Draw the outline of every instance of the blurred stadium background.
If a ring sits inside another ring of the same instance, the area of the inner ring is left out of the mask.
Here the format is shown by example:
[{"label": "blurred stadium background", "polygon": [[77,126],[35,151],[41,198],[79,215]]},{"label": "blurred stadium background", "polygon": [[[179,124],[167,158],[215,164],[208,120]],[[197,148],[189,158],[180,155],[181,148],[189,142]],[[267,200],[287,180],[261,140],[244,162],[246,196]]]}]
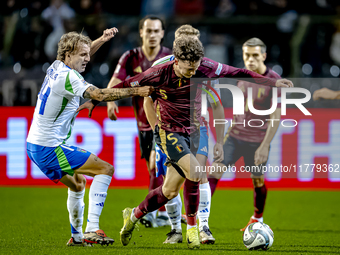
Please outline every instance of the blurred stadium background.
[{"label": "blurred stadium background", "polygon": [[[164,45],[171,48],[175,30],[181,25],[188,23],[200,30],[206,56],[217,61],[238,67],[243,67],[241,47],[244,41],[254,36],[262,39],[267,45],[268,56],[266,64],[285,78],[294,79],[295,85],[305,87],[312,93],[323,86],[340,91],[340,1],[336,0],[139,0],[119,1],[93,0],[24,0],[0,0],[0,7],[0,130],[0,221],[0,254],[75,254],[80,252],[64,245],[70,236],[66,205],[67,192],[48,180],[26,155],[26,137],[32,118],[37,96],[47,68],[56,56],[56,45],[62,33],[76,30],[97,39],[105,28],[116,26],[120,33],[96,53],[83,75],[87,81],[103,88],[107,86],[120,56],[127,50],[139,46],[138,21],[147,14],[156,14],[164,18],[166,25]],[[286,118],[295,119],[299,124],[295,127],[279,129],[271,145],[270,164],[275,165],[332,164],[338,171],[314,172],[277,173],[265,174],[269,191],[264,220],[273,228],[276,237],[272,251],[282,254],[339,254],[339,222],[340,160],[340,100],[315,102],[311,99],[306,105],[313,116],[305,116],[297,109],[289,107]],[[166,229],[142,229],[132,237],[134,244],[127,247],[120,246],[118,233],[122,224],[121,211],[125,206],[135,206],[146,196],[149,179],[145,163],[140,157],[136,124],[130,100],[119,101],[120,111],[116,122],[108,120],[105,104],[95,109],[92,119],[87,118],[86,111],[79,114],[69,143],[88,150],[114,165],[115,173],[110,187],[121,189],[110,189],[101,220],[101,225],[108,235],[117,241],[114,245],[106,248],[94,247],[86,252],[95,254],[114,252],[121,254],[150,254],[151,249],[156,254],[190,254],[185,244],[165,247],[162,243],[165,239]],[[215,246],[201,246],[206,254],[245,254],[240,229],[247,221],[253,210],[252,182],[248,174],[229,174],[221,181],[213,198],[210,226],[217,241]],[[229,94],[222,94],[227,119],[232,117],[232,101]],[[53,14],[51,19],[46,9],[54,4],[64,4],[62,15]],[[214,140],[214,128],[209,136],[212,147]],[[221,192],[220,188],[232,188]],[[130,189],[143,188],[138,192]]]},{"label": "blurred stadium background", "polygon": [[[296,80],[296,85],[309,89],[311,93],[322,86],[339,91],[340,57],[340,2],[335,0],[145,0],[121,1],[118,5],[102,0],[54,0],[50,1],[36,0],[5,0],[0,3],[0,23],[1,27],[0,54],[0,101],[2,113],[0,134],[0,185],[33,184],[47,185],[51,184],[29,160],[25,151],[25,140],[31,121],[36,100],[46,69],[55,58],[57,43],[62,33],[70,31],[82,31],[93,39],[99,38],[105,28],[116,26],[119,30],[119,34],[96,53],[84,74],[85,80],[99,87],[106,87],[111,77],[119,58],[125,51],[141,45],[138,30],[138,21],[147,14],[156,14],[165,19],[166,28],[163,45],[171,48],[174,37],[174,32],[180,25],[188,23],[200,30],[206,56],[217,61],[238,67],[243,67],[242,52],[242,43],[253,36],[261,38],[267,45],[268,58],[265,63],[284,78],[292,78]],[[95,153],[115,166],[116,171],[112,186],[131,187],[147,187],[148,178],[145,164],[140,158],[136,127],[130,100],[119,101],[121,108],[118,122],[111,122],[107,117],[105,104],[97,109],[92,119],[87,119],[85,111],[79,115],[70,142]],[[289,130],[279,131],[272,144],[271,159],[274,164],[293,164],[297,165],[305,163],[340,164],[338,152],[340,151],[340,115],[337,109],[340,105],[340,100],[330,101],[323,100],[315,102],[311,100],[306,104],[313,116],[304,116],[296,109],[289,109],[292,117],[299,120],[299,125]],[[297,174],[284,177],[280,173],[266,178],[273,181],[273,187],[340,188],[340,173],[331,173],[327,172],[302,176]],[[221,186],[232,187],[251,187],[250,183],[230,175]],[[63,5],[63,12],[48,14],[52,5]],[[225,100],[226,116],[231,116],[232,100]]]}]

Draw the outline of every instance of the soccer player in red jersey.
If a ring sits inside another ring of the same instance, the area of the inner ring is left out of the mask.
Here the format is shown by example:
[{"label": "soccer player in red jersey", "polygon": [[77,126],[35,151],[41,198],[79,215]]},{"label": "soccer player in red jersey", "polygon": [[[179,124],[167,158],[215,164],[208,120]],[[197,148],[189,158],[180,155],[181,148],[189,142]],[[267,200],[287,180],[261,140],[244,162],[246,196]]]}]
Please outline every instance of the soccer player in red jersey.
[{"label": "soccer player in red jersey", "polygon": [[[201,166],[194,155],[198,145],[197,127],[190,112],[194,110],[195,100],[190,98],[190,90],[198,88],[190,79],[191,77],[200,78],[211,78],[230,77],[242,79],[251,78],[253,82],[274,87],[293,87],[292,82],[284,79],[279,80],[267,78],[254,72],[226,65],[204,58],[203,46],[199,40],[192,37],[180,37],[175,40],[173,52],[176,59],[164,64],[155,66],[140,74],[130,78],[117,85],[116,88],[143,86],[149,85],[155,88],[152,97],[156,104],[156,110],[159,120],[154,132],[156,143],[167,156],[173,164],[177,164],[182,171],[178,171],[173,167],[169,167],[164,184],[148,193],[144,201],[135,208],[126,208],[123,212],[124,224],[120,234],[121,243],[125,246],[130,242],[136,222],[149,212],[156,210],[173,198],[177,196],[181,186],[184,182],[184,201],[187,218],[187,231],[186,236],[187,244],[190,249],[196,249],[200,247],[196,218],[199,201],[199,186],[200,176],[195,175],[195,170]],[[223,135],[214,146],[215,157],[217,161],[223,160]],[[88,102],[80,106],[80,109],[89,108],[91,113],[94,105]]]},{"label": "soccer player in red jersey", "polygon": [[[245,167],[259,166],[259,171],[251,172],[251,177],[253,181],[254,191],[254,204],[255,210],[248,223],[241,231],[244,231],[246,227],[250,224],[258,221],[263,222],[263,214],[267,193],[267,189],[264,180],[264,175],[260,170],[262,165],[266,165],[268,158],[270,148],[270,144],[279,126],[279,122],[281,115],[280,103],[278,103],[277,109],[271,114],[266,116],[255,115],[248,110],[247,100],[247,90],[250,86],[253,91],[253,105],[255,109],[262,110],[271,108],[272,91],[270,87],[243,81],[239,81],[237,85],[244,93],[245,115],[234,115],[233,123],[237,123],[230,127],[224,139],[224,159],[222,163],[214,163],[213,166],[219,165],[221,167],[234,165],[239,158],[244,157]],[[243,57],[244,63],[247,69],[267,77],[277,79],[282,79],[279,75],[267,67],[264,63],[266,56],[266,46],[259,38],[252,38],[243,43]],[[213,173],[208,177],[213,195],[218,181],[222,176],[223,172]],[[247,124],[250,119],[258,119],[257,123],[252,123],[253,126],[260,126],[261,121],[265,124],[261,127],[251,127]],[[280,102],[281,93],[278,90],[278,102]],[[270,119],[276,121],[266,121]]]},{"label": "soccer player in red jersey", "polygon": [[[202,77],[215,78],[223,77],[246,78],[253,78],[254,82],[260,83],[268,86],[289,87],[294,86],[290,81],[265,78],[261,75],[244,69],[239,69],[210,60],[204,59],[203,46],[199,40],[189,37],[181,37],[175,40],[174,54],[175,60],[151,68],[141,74],[128,79],[115,87],[153,86],[155,90],[152,97],[156,103],[156,110],[159,120],[154,133],[156,142],[167,155],[173,164],[177,164],[183,171],[177,172],[173,167],[169,167],[165,181],[163,185],[151,191],[140,205],[133,209],[127,208],[123,211],[124,225],[120,233],[120,238],[123,245],[127,245],[131,239],[133,230],[137,221],[147,213],[155,210],[177,195],[181,186],[185,182],[183,194],[188,223],[186,236],[188,247],[193,249],[200,247],[196,219],[199,197],[199,179],[192,175],[200,165],[191,150],[198,147],[195,141],[197,128],[189,112],[194,108],[194,100],[190,100],[190,90],[195,89],[193,84],[189,79],[194,76],[198,78]],[[214,148],[215,153],[217,158],[223,157],[222,141],[218,140]]]},{"label": "soccer player in red jersey", "polygon": [[[132,77],[145,71],[150,68],[155,61],[172,53],[170,49],[162,46],[161,44],[164,34],[164,23],[158,16],[145,16],[139,23],[139,31],[142,42],[142,46],[125,52],[121,57],[107,88],[111,88],[129,77]],[[149,191],[158,187],[163,183],[162,177],[156,177],[155,166],[155,156],[153,132],[146,118],[143,106],[143,97],[136,96],[131,98],[137,123],[139,141],[141,154],[141,158],[145,158],[150,178]],[[147,215],[141,222],[148,226],[154,227],[168,225],[170,224],[167,214],[164,207],[159,209],[157,220],[156,218],[157,210]],[[108,116],[112,121],[117,119],[115,112],[118,109],[114,102],[108,102],[107,105]]]}]

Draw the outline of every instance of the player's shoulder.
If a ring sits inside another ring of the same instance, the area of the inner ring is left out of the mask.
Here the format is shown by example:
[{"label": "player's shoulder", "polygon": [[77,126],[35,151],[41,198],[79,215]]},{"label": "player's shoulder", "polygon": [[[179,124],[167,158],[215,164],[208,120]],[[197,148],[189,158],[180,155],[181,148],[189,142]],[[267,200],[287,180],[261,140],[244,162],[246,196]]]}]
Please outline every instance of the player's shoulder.
[{"label": "player's shoulder", "polygon": [[120,58],[121,60],[123,59],[127,59],[132,57],[136,57],[137,55],[137,58],[139,54],[142,53],[141,47],[138,47],[134,48],[130,50],[125,51],[121,56]]},{"label": "player's shoulder", "polygon": [[161,45],[162,54],[167,55],[172,55],[172,50],[169,48],[162,46]]},{"label": "player's shoulder", "polygon": [[264,75],[270,78],[281,79],[281,76],[273,70],[271,68],[267,67],[266,74]]},{"label": "player's shoulder", "polygon": [[219,63],[211,59],[204,57],[201,61],[200,67],[203,67],[211,69],[215,69],[217,65],[218,67]]},{"label": "player's shoulder", "polygon": [[166,63],[170,61],[173,61],[174,59],[174,55],[167,55],[155,61],[152,65],[152,67]]}]

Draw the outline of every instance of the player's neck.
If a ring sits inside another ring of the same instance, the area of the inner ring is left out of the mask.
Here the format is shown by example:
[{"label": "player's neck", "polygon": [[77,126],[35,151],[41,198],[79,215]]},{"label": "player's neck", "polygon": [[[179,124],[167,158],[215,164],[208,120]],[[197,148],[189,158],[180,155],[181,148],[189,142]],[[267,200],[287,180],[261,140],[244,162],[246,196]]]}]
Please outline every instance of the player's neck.
[{"label": "player's neck", "polygon": [[267,68],[265,64],[261,65],[260,65],[258,70],[256,71],[257,73],[262,75],[266,72]]},{"label": "player's neck", "polygon": [[175,75],[179,78],[183,78],[183,76],[179,71],[177,68],[178,68],[178,66],[174,64],[173,65],[173,69],[175,73]]},{"label": "player's neck", "polygon": [[159,44],[157,47],[153,48],[147,47],[144,45],[142,46],[142,50],[145,56],[149,61],[153,61],[156,57],[158,54],[160,50],[161,46]]}]

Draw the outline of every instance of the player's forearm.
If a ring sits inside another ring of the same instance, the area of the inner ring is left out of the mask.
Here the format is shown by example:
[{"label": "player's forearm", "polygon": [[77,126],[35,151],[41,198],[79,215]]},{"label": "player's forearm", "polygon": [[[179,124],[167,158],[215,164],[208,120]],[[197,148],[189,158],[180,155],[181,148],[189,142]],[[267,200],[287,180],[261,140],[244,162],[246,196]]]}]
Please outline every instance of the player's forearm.
[{"label": "player's forearm", "polygon": [[270,117],[271,121],[269,121],[265,136],[261,144],[261,146],[264,146],[269,147],[270,144],[275,135],[280,124],[281,113],[281,109],[276,109],[276,111],[270,115]]},{"label": "player's forearm", "polygon": [[334,91],[335,95],[335,99],[340,99],[340,91]]},{"label": "player's forearm", "polygon": [[90,56],[92,56],[105,42],[106,41],[102,40],[102,37],[100,37],[94,41],[92,41],[90,52]]},{"label": "player's forearm", "polygon": [[[218,103],[217,101],[217,105],[214,105],[212,106],[213,110],[213,115],[214,119],[225,119],[223,104],[222,106],[219,101]],[[217,125],[215,126],[216,132],[216,138],[218,143],[223,144],[224,135],[225,125]]]},{"label": "player's forearm", "polygon": [[230,66],[229,65],[226,69],[227,71],[223,73],[222,74],[221,76],[225,77],[229,77],[236,78],[242,80],[259,84],[267,86],[276,87],[276,80],[261,75],[255,72],[245,69],[238,68]]},{"label": "player's forearm", "polygon": [[143,106],[147,119],[152,129],[154,130],[155,127],[157,122],[157,115],[154,109],[154,107],[153,100],[149,97],[145,97],[144,99]]},{"label": "player's forearm", "polygon": [[138,88],[117,88],[103,89],[99,89],[94,87],[90,87],[85,91],[84,96],[84,98],[88,98],[93,99],[99,101],[105,101],[105,102],[109,101],[113,101],[133,96],[135,96],[139,95],[138,92]]}]

